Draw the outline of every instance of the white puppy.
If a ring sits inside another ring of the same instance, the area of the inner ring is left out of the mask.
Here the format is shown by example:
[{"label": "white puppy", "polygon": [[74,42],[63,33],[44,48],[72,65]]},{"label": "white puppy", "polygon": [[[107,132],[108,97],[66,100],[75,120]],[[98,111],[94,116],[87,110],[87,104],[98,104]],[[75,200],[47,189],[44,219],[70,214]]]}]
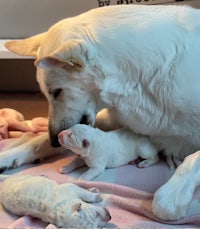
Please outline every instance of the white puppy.
[{"label": "white puppy", "polygon": [[90,228],[103,227],[111,218],[107,209],[94,204],[102,200],[98,191],[99,190],[86,190],[72,183],[58,185],[55,181],[49,179],[42,176],[18,175],[9,178],[4,181],[2,189],[0,193],[1,201],[4,207],[11,212],[19,216],[28,215],[41,219],[46,222],[55,224],[57,227],[68,228],[74,227],[79,228]]},{"label": "white puppy", "polygon": [[[148,138],[144,136],[134,134],[130,131],[126,129],[120,129],[116,131],[104,132],[97,128],[93,128],[89,126],[81,124],[77,124],[72,127],[59,133],[58,138],[61,145],[65,148],[69,149],[81,157],[81,158],[78,157],[69,164],[62,169],[62,173],[68,173],[79,167],[83,165],[83,159],[89,170],[82,175],[81,175],[80,179],[90,180],[101,174],[105,168],[111,168],[123,165],[135,160],[139,158],[145,159],[138,163],[138,167],[144,168],[156,163],[159,159],[158,155],[158,151]],[[112,144],[108,144],[111,140]]]},{"label": "white puppy", "polygon": [[[84,124],[97,125],[108,124],[107,128],[115,129],[116,125],[130,130],[135,133],[148,136],[158,150],[164,150],[167,156],[183,160],[187,156],[200,149],[200,63],[199,59],[200,53],[200,10],[184,6],[166,6],[162,5],[152,6],[131,5],[127,6],[112,6],[95,9],[72,18],[65,19],[57,23],[46,32],[21,41],[14,41],[7,43],[7,47],[18,54],[34,56],[36,60],[38,82],[49,103],[49,132],[51,145],[55,147],[60,145],[58,141],[58,133],[79,123]],[[184,193],[188,194],[190,189],[182,178],[178,190],[169,182],[168,188],[163,188],[155,194],[153,209],[155,214],[164,219],[177,219],[185,215],[185,211],[175,211],[184,204],[184,199],[176,197],[181,189],[185,189]],[[7,168],[29,162],[39,157],[39,150],[34,154],[34,147],[31,146],[31,159],[28,153],[25,158],[12,151],[12,158],[9,153],[0,155],[0,168]],[[180,168],[190,167],[189,173],[192,178],[196,170],[191,168],[189,159],[185,161],[186,166]],[[107,115],[96,120],[97,113],[105,108],[107,109]],[[113,142],[109,139],[106,145],[113,145]],[[171,190],[169,198],[164,199],[168,194],[167,190]],[[174,195],[177,202],[169,201],[170,197],[173,201]],[[194,180],[193,186],[197,186],[198,182]],[[199,164],[195,162],[194,167],[198,168]],[[182,171],[184,177],[186,169]],[[120,139],[123,145],[124,138]],[[179,177],[176,172],[174,177]]]}]

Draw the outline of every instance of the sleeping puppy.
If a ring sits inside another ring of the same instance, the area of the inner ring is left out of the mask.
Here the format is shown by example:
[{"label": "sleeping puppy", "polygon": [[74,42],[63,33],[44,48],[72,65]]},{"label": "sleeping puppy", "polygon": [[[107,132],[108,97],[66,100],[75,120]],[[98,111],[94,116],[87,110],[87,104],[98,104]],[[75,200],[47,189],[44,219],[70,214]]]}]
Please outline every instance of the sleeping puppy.
[{"label": "sleeping puppy", "polygon": [[[76,157],[71,163],[66,166],[62,168],[61,173],[68,173],[86,164],[89,168],[89,170],[80,176],[80,179],[90,180],[101,174],[105,168],[111,168],[123,165],[135,160],[139,158],[145,159],[138,163],[138,167],[142,168],[147,167],[155,163],[159,160],[158,151],[154,145],[150,141],[147,137],[135,134],[130,131],[126,129],[121,129],[113,131],[107,132],[106,133],[100,129],[81,124],[77,124],[72,127],[59,133],[58,139],[60,143],[63,147],[72,151],[81,157]],[[112,143],[112,145],[106,143],[110,140]]]},{"label": "sleeping puppy", "polygon": [[[102,201],[100,194],[97,189],[86,190],[74,184],[70,183],[61,184],[59,185],[54,181],[42,176],[18,175],[7,178],[4,182],[0,193],[1,201],[4,207],[11,212],[19,216],[28,215],[41,219],[46,222],[51,223],[62,228],[90,228],[103,227],[111,218],[107,209],[94,203]],[[0,179],[2,179],[1,175]]]}]

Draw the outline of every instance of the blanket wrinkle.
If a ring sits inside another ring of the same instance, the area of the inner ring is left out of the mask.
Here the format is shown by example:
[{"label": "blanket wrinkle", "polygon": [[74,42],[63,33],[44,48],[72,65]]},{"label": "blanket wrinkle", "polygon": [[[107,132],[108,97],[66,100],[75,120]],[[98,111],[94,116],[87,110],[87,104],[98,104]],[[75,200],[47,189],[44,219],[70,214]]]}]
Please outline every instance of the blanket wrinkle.
[{"label": "blanket wrinkle", "polygon": [[[74,183],[81,186],[81,187],[88,188],[96,187],[97,188],[103,193],[104,198],[108,199],[109,203],[109,206],[114,206],[120,209],[123,209],[129,212],[133,212],[135,214],[147,217],[148,219],[165,224],[175,225],[191,223],[195,222],[196,221],[200,226],[200,219],[198,218],[198,214],[194,213],[189,217],[188,218],[186,217],[179,220],[169,221],[161,220],[154,215],[153,214],[151,208],[153,198],[153,194],[137,190],[133,188],[130,188],[119,185],[100,182],[75,181]],[[194,205],[189,208],[193,209]],[[196,203],[198,201],[192,200]],[[200,207],[200,204],[197,206]]]},{"label": "blanket wrinkle", "polygon": [[2,140],[8,138],[8,124],[6,120],[2,117],[0,115],[0,140]]},{"label": "blanket wrinkle", "polygon": [[[158,228],[158,225],[163,225],[159,227],[165,228],[169,226],[169,228],[175,228],[175,224],[180,228],[184,228],[187,224],[187,227],[196,227],[200,225],[199,214],[200,216],[200,211],[191,213],[194,215],[188,215],[183,219],[178,221],[170,222],[172,221],[165,222],[158,219],[153,215],[151,209],[151,205],[153,194],[118,184],[101,181],[78,181],[74,179],[70,179],[72,174],[63,175],[58,173],[58,166],[62,165],[58,162],[62,161],[62,164],[65,164],[68,158],[66,157],[64,161],[59,155],[55,155],[54,160],[52,158],[48,160],[43,164],[35,166],[36,165],[23,166],[20,168],[23,174],[40,175],[42,174],[60,183],[64,183],[68,180],[85,188],[89,188],[96,187],[101,191],[103,199],[103,203],[100,203],[104,206],[109,210],[112,217],[110,224],[106,225],[105,228],[111,228],[111,226],[117,228],[134,228],[148,222],[147,226],[141,228]],[[17,221],[17,226],[24,225],[24,217],[20,217],[21,221]],[[36,228],[39,226],[26,221],[25,223],[27,223],[26,227],[31,225],[31,227]],[[102,180],[106,180],[105,177],[109,177],[109,170],[106,170],[104,179]],[[0,218],[2,217],[2,213],[0,210]],[[117,175],[118,168],[115,169]],[[133,172],[136,167],[133,166]],[[0,229],[2,226],[0,220]],[[43,224],[41,220],[41,228]],[[63,154],[63,158],[65,157]]]},{"label": "blanket wrinkle", "polygon": [[48,224],[47,223],[41,222],[41,220],[28,216],[25,216],[21,217],[13,223],[8,226],[7,228],[11,229],[22,228],[27,228],[27,225],[29,225],[28,228],[46,228],[44,227]]},{"label": "blanket wrinkle", "polygon": [[[4,174],[18,174],[43,175],[60,183],[72,182],[84,188],[88,189],[94,187],[99,189],[102,194],[103,200],[100,204],[106,207],[109,211],[112,219],[104,228],[173,228],[196,228],[200,226],[200,202],[199,204],[200,191],[197,190],[185,217],[179,220],[173,221],[163,221],[154,216],[151,209],[151,205],[155,188],[160,186],[172,176],[173,172],[161,161],[151,167],[144,169],[139,169],[134,165],[127,165],[111,169],[106,169],[104,173],[92,181],[77,180],[82,170],[77,170],[69,174],[60,174],[59,169],[70,162],[75,155],[71,153],[54,155],[51,158],[45,159],[43,163],[35,165],[24,165],[19,168],[14,169],[4,172]],[[38,117],[31,120],[24,120],[23,115],[16,111],[11,109],[6,108],[0,110],[0,153],[4,151],[20,145],[36,137],[41,132],[46,132],[48,127],[48,118]],[[29,216],[16,216],[6,211],[0,204],[0,228],[36,228],[57,229],[55,225],[49,224]],[[0,181],[0,191],[3,184]]]}]

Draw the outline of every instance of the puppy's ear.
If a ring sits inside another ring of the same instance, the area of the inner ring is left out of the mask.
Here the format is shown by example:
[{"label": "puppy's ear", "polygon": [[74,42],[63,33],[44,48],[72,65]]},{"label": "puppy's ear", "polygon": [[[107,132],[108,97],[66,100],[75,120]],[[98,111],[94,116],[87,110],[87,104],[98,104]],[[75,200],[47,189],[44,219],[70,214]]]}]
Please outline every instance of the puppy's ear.
[{"label": "puppy's ear", "polygon": [[5,43],[5,47],[9,50],[20,55],[27,56],[32,56],[36,58],[37,57],[37,53],[40,46],[41,42],[42,41],[45,34],[46,33],[44,33],[25,39],[21,40],[11,41]]},{"label": "puppy's ear", "polygon": [[83,43],[79,41],[69,40],[71,41],[67,41],[63,44],[62,44],[51,54],[50,55],[35,61],[35,65],[40,68],[47,69],[49,69],[57,67],[62,67],[69,71],[81,71],[85,66],[85,64],[88,58],[88,53],[87,49]]}]

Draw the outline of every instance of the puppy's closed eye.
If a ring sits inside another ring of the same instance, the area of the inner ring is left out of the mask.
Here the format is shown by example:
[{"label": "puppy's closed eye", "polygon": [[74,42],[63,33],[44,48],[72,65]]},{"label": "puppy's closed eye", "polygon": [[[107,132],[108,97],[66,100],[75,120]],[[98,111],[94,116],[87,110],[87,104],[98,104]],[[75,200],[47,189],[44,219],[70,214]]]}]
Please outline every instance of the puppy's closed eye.
[{"label": "puppy's closed eye", "polygon": [[88,148],[89,147],[89,143],[87,139],[83,139],[82,142],[82,147],[84,148]]}]

